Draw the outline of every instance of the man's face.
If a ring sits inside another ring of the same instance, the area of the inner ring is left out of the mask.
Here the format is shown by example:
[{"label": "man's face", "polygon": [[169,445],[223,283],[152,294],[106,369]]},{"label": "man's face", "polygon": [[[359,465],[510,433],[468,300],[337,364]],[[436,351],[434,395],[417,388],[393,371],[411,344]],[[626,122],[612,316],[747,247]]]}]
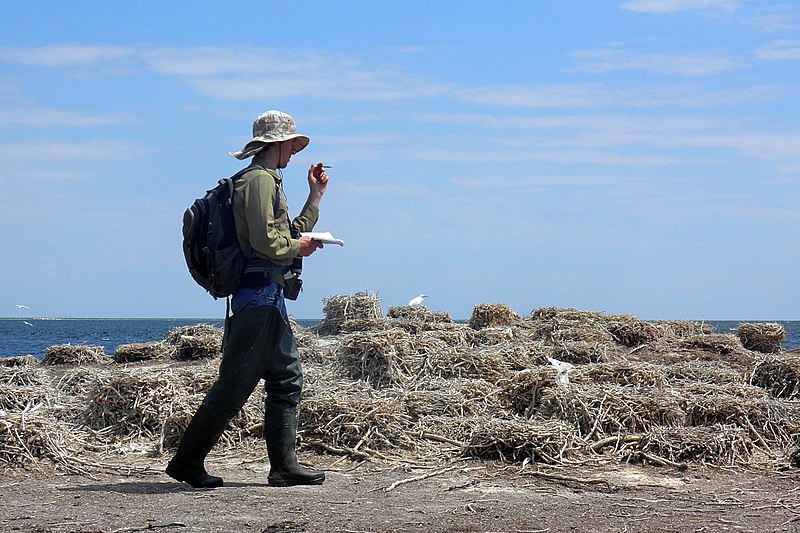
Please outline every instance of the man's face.
[{"label": "man's face", "polygon": [[280,143],[280,155],[279,168],[285,168],[288,164],[291,157],[295,153],[294,144],[294,140],[288,140]]}]

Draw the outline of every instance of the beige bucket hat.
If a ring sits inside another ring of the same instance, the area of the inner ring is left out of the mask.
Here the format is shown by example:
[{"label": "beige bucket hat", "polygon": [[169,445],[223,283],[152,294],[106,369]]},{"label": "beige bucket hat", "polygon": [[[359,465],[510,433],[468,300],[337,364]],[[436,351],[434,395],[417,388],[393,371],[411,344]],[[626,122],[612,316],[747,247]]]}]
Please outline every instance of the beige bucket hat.
[{"label": "beige bucket hat", "polygon": [[309,137],[296,132],[296,125],[294,120],[289,114],[275,110],[269,110],[258,116],[253,123],[253,138],[247,142],[243,149],[237,152],[229,152],[230,156],[242,160],[254,155],[269,143],[294,140],[294,149],[295,153],[300,151],[306,147],[310,141]]}]

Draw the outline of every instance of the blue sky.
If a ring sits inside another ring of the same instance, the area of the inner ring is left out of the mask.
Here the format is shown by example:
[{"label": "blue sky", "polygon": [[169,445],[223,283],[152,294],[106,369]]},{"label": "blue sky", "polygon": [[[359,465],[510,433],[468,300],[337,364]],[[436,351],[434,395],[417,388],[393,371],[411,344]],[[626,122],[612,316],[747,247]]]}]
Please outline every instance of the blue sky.
[{"label": "blue sky", "polygon": [[321,318],[323,297],[366,290],[378,293],[386,309],[425,292],[429,308],[467,319],[477,303],[506,303],[522,315],[542,306],[570,307],[658,319],[800,319],[800,7],[796,2],[732,0],[303,2],[25,2],[3,12],[0,31],[0,316],[131,317],[217,317],[224,313],[224,301],[215,301],[189,279],[180,249],[181,212],[217,179],[234,173],[242,164],[226,155],[248,141],[253,118],[269,108],[290,112],[312,143],[284,171],[290,209],[299,210],[307,192],[304,169],[317,160],[333,166],[318,228],[345,240],[345,247],[328,246],[306,261],[304,294],[289,309],[298,318]]}]

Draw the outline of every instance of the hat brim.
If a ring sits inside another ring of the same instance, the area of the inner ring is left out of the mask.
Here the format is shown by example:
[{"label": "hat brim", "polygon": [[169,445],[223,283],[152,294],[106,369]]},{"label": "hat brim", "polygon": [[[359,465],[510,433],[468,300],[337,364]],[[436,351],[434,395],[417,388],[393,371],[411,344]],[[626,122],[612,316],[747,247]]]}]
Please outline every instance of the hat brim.
[{"label": "hat brim", "polygon": [[229,156],[242,160],[254,155],[270,143],[292,140],[294,141],[293,145],[295,153],[299,152],[305,148],[310,142],[310,137],[300,134],[292,134],[288,135],[264,136],[255,137],[248,141],[241,151],[235,152],[229,152]]}]

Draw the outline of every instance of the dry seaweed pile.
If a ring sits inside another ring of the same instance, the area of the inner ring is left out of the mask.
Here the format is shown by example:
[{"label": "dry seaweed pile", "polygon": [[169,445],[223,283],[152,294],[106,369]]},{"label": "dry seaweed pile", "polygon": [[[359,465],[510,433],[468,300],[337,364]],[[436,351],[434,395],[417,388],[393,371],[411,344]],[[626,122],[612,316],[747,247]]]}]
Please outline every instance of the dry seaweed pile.
[{"label": "dry seaweed pile", "polygon": [[388,308],[387,317],[390,318],[412,322],[435,323],[448,323],[453,321],[449,314],[432,311],[423,306],[397,306]]},{"label": "dry seaweed pile", "polygon": [[744,347],[748,349],[766,353],[778,353],[782,351],[782,342],[786,337],[786,333],[785,329],[781,324],[773,323],[759,323],[755,324],[747,323],[743,323],[738,326],[736,330],[736,334]]},{"label": "dry seaweed pile", "polygon": [[505,304],[479,304],[474,306],[469,322],[469,326],[474,329],[481,329],[489,327],[506,327],[515,325],[519,320],[519,316]]},{"label": "dry seaweed pile", "polygon": [[[212,357],[220,354],[223,334],[223,329],[207,324],[177,327],[170,330],[163,341],[146,343],[125,344],[118,346],[110,358],[106,354],[104,346],[81,344],[67,344],[48,347],[41,363],[45,365],[76,365],[101,364],[110,362],[123,363],[131,363],[163,359],[191,360]],[[39,362],[32,356],[24,356],[5,359],[0,359],[0,366],[8,366],[35,363]]]},{"label": "dry seaweed pile", "polygon": [[[541,308],[522,318],[503,304],[476,304],[469,324],[454,323],[448,315],[417,307],[392,308],[384,317],[376,294],[362,293],[330,297],[324,301],[325,319],[314,329],[293,328],[304,363],[306,387],[300,409],[300,444],[302,448],[360,459],[390,460],[411,455],[430,458],[465,456],[550,463],[608,460],[679,466],[695,463],[735,466],[752,465],[793,466],[800,435],[797,400],[800,393],[800,357],[779,349],[784,333],[769,324],[741,324],[735,334],[724,334],[697,322],[647,322],[628,315],[608,315],[575,309]],[[50,462],[65,470],[79,472],[103,465],[104,459],[132,453],[161,454],[174,447],[215,376],[222,331],[206,325],[172,330],[162,342],[121,347],[112,359],[63,367],[45,366],[23,360],[0,364],[0,467],[19,468]],[[255,392],[218,446],[262,448],[263,412],[261,391]]]},{"label": "dry seaweed pile", "polygon": [[67,344],[48,347],[41,364],[48,365],[73,364],[99,364],[109,361],[105,354],[104,347],[100,346],[81,344],[75,345]]},{"label": "dry seaweed pile", "polygon": [[366,291],[355,295],[336,295],[323,299],[323,305],[324,319],[314,328],[315,332],[326,335],[337,334],[350,322],[371,321],[382,318],[383,314],[377,294],[371,294]]},{"label": "dry seaweed pile", "polygon": [[222,329],[206,324],[201,324],[194,326],[187,326],[175,328],[169,331],[163,344],[166,356],[181,360],[191,360],[211,357],[221,354],[221,349],[223,333]]},{"label": "dry seaweed pile", "polygon": [[169,356],[173,351],[170,345],[163,342],[157,342],[155,343],[139,343],[125,344],[118,346],[113,355],[114,361],[118,363],[130,363],[163,358]]}]

